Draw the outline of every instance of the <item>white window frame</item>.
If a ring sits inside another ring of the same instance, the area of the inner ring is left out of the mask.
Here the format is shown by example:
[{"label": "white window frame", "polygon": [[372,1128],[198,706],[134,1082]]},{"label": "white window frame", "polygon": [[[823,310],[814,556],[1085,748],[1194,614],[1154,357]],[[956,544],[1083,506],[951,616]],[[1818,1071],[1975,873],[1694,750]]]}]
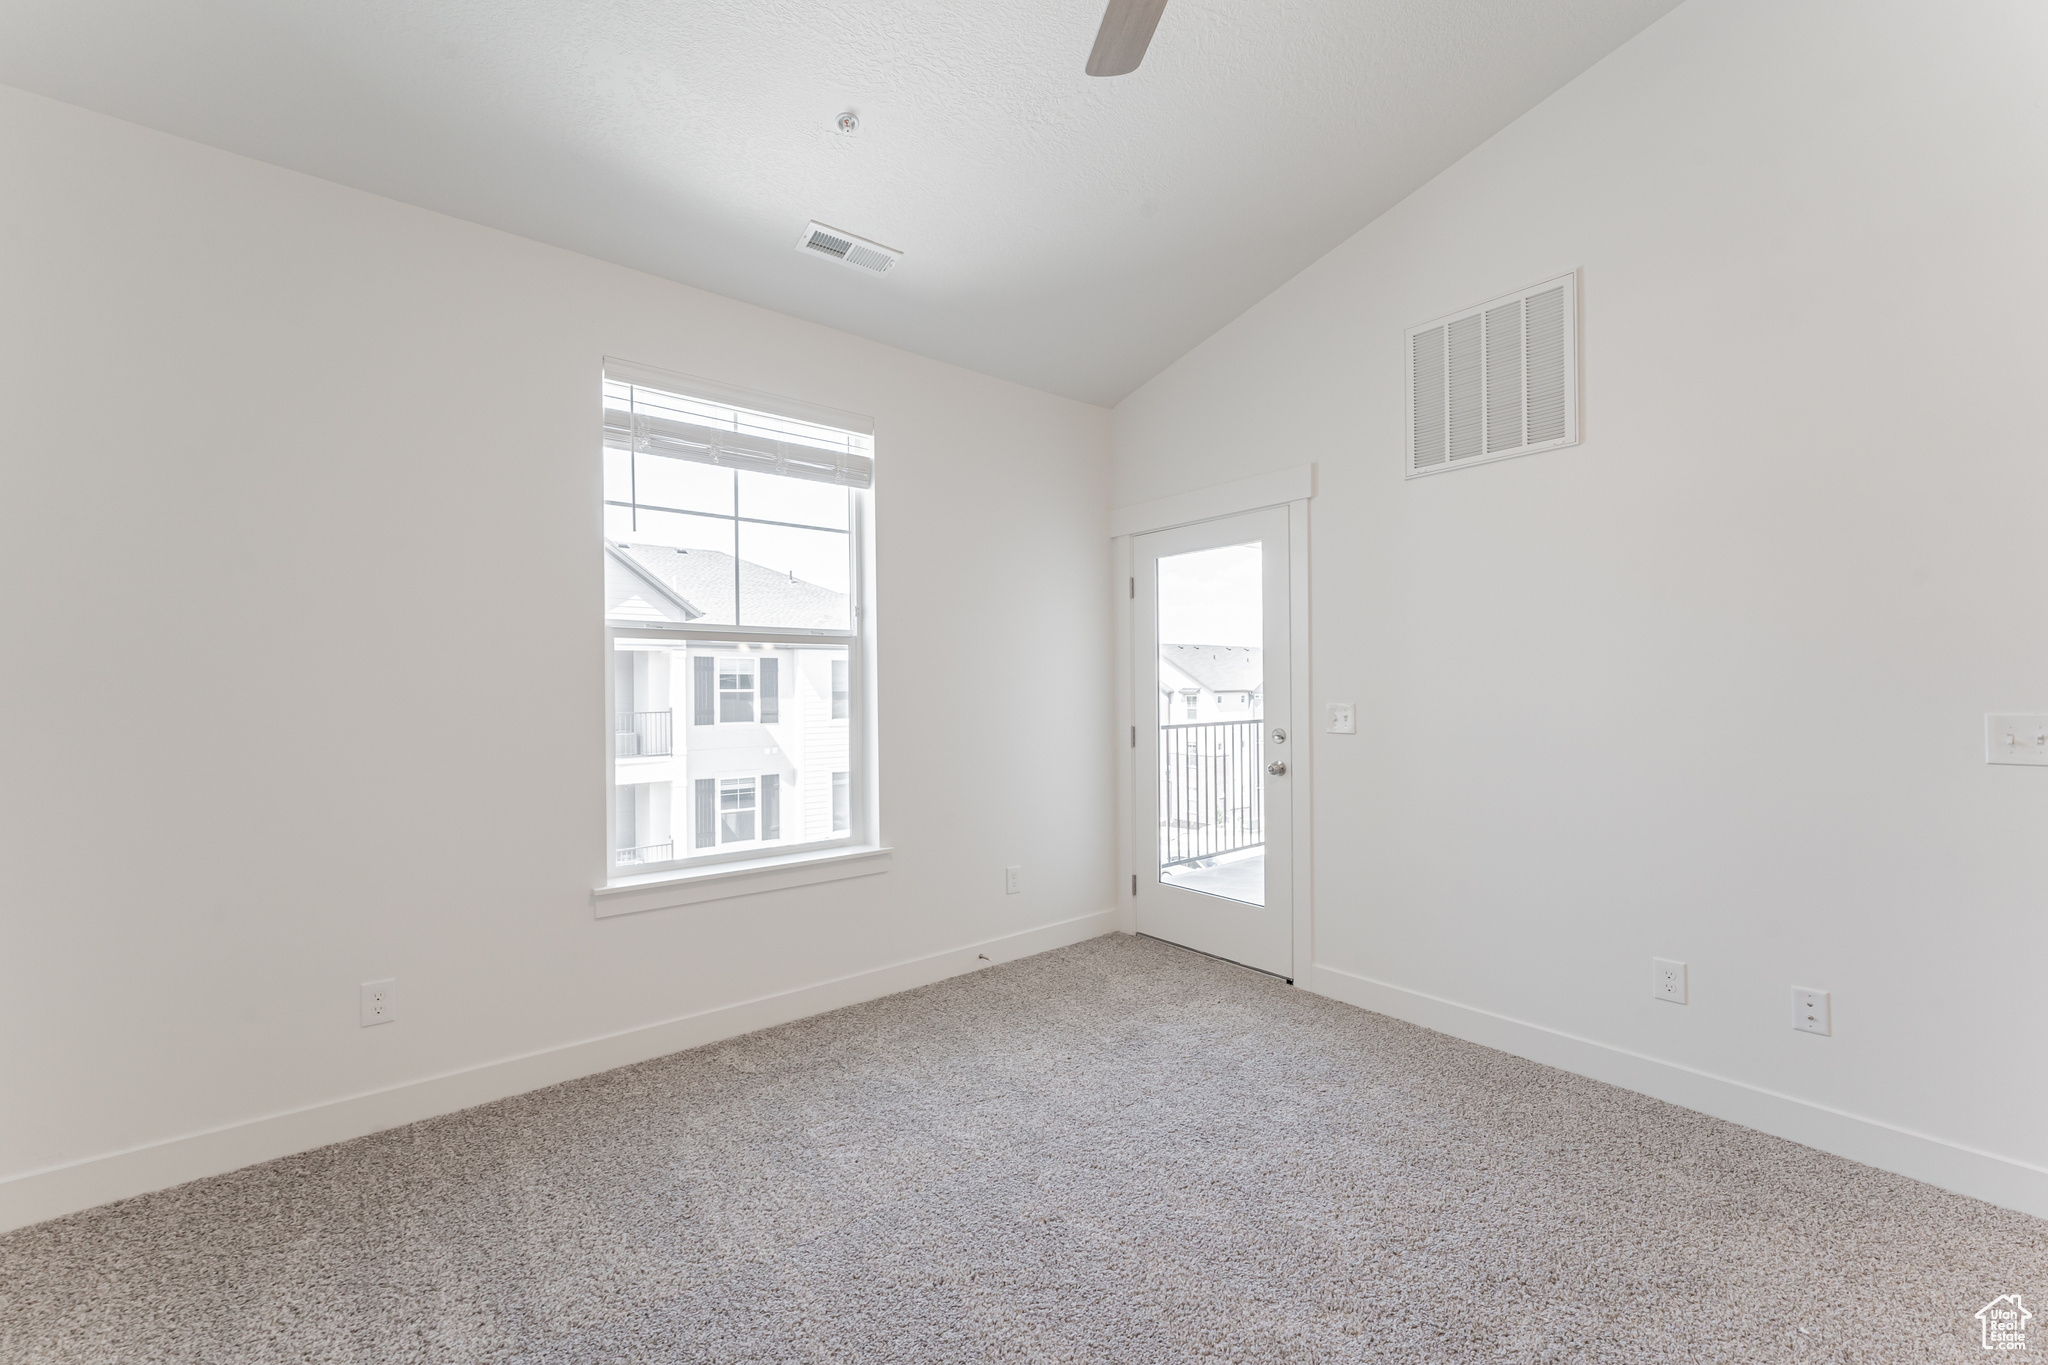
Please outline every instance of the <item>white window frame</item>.
[{"label": "white window frame", "polygon": [[[747,655],[735,654],[730,659],[717,657],[714,667],[716,702],[714,725],[763,723],[756,718],[761,712],[758,681],[759,673],[756,660]],[[746,695],[748,708],[754,715],[744,720],[728,720],[726,716],[726,698],[729,691],[733,696]],[[745,671],[748,687],[728,689],[725,685],[727,677],[738,677],[741,666]],[[735,671],[727,673],[729,661]]]},{"label": "white window frame", "polygon": [[[761,841],[761,782],[759,774],[716,778],[717,805],[715,809],[718,820],[717,842],[720,849],[729,844],[758,845]],[[743,808],[735,802],[731,808],[731,814],[745,813],[750,816],[749,827],[754,831],[745,838],[727,838],[726,825],[728,812],[727,795],[729,790],[734,797],[745,796],[747,803]]]},{"label": "white window frame", "polygon": [[[887,850],[880,847],[874,734],[871,563],[873,488],[849,487],[850,630],[655,623],[626,626],[604,622],[606,735],[616,730],[617,701],[611,660],[620,641],[782,646],[831,642],[845,647],[848,685],[849,828],[806,843],[764,845],[757,839],[726,851],[722,839],[713,852],[698,853],[684,837],[673,840],[688,856],[621,868],[615,865],[617,756],[615,743],[606,745],[604,874],[593,893],[600,916],[688,902],[638,894],[701,878],[729,881],[740,863],[769,872],[847,854],[847,877],[887,870]],[[662,376],[641,366],[626,366],[633,381],[718,403],[830,425],[833,418],[853,416],[683,375]],[[725,894],[747,895],[753,886],[733,884]],[[755,714],[760,715],[758,664],[755,660]],[[691,794],[671,792],[672,803],[694,799]],[[723,726],[722,701],[714,722]],[[757,837],[760,814],[758,785],[756,803]],[[616,362],[606,362],[609,377]]]}]

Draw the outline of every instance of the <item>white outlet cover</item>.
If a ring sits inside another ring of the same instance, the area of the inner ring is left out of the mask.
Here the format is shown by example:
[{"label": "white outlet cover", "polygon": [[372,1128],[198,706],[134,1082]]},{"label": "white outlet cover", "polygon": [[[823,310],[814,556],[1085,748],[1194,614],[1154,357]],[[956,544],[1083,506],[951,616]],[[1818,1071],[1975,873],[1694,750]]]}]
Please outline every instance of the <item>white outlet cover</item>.
[{"label": "white outlet cover", "polygon": [[1019,894],[1021,890],[1021,865],[1014,865],[1005,868],[1005,894]]},{"label": "white outlet cover", "polygon": [[395,978],[361,983],[360,990],[360,1023],[363,1028],[393,1022],[397,1016],[397,984]]},{"label": "white outlet cover", "polygon": [[1986,763],[2028,766],[2048,766],[2048,714],[1986,714]]},{"label": "white outlet cover", "polygon": [[1830,993],[1795,987],[1792,992],[1793,1026],[1796,1030],[1823,1036],[1831,1036]]},{"label": "white outlet cover", "polygon": [[1354,734],[1356,730],[1355,705],[1349,702],[1333,702],[1327,704],[1328,724],[1328,733],[1337,734]]},{"label": "white outlet cover", "polygon": [[1685,963],[1673,960],[1653,959],[1653,998],[1679,1004],[1687,1004],[1687,969]]}]

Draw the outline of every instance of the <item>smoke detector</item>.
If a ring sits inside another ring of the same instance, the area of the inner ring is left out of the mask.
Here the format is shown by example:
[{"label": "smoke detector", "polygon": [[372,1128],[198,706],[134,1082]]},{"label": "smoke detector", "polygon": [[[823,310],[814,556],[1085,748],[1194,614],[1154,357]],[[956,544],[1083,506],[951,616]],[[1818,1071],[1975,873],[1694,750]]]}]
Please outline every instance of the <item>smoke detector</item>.
[{"label": "smoke detector", "polygon": [[812,220],[797,243],[797,250],[830,257],[846,266],[880,274],[888,272],[901,258],[902,252]]}]

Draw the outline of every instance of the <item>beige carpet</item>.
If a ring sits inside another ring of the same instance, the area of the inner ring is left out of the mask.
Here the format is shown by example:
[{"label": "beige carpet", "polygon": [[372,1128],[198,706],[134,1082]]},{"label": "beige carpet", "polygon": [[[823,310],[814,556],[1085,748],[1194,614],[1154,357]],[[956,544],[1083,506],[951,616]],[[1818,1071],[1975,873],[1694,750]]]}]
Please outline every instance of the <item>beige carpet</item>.
[{"label": "beige carpet", "polygon": [[1270,979],[1155,943],[1115,936],[748,1037],[56,1221],[0,1238],[0,1361],[505,1361],[1902,1361],[1983,1359],[1972,1314],[1997,1294],[2019,1291],[2048,1311],[2048,1224],[1310,995]]}]

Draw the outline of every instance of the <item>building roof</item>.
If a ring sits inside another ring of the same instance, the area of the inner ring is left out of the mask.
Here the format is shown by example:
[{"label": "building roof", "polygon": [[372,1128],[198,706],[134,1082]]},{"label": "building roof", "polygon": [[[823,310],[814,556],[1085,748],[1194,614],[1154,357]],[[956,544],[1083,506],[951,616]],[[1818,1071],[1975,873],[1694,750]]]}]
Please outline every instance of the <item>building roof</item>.
[{"label": "building roof", "polygon": [[703,611],[676,592],[665,580],[613,543],[607,541],[605,557],[606,620],[638,622],[683,622],[701,618]]},{"label": "building roof", "polygon": [[621,542],[614,547],[634,565],[702,615],[687,617],[694,625],[735,624],[735,590],[747,625],[815,629],[850,629],[848,595],[726,553],[704,549],[680,549],[665,545]]},{"label": "building roof", "polygon": [[1260,648],[1194,644],[1161,644],[1160,657],[1205,689],[1212,692],[1258,692],[1262,690],[1263,675],[1262,652]]}]

